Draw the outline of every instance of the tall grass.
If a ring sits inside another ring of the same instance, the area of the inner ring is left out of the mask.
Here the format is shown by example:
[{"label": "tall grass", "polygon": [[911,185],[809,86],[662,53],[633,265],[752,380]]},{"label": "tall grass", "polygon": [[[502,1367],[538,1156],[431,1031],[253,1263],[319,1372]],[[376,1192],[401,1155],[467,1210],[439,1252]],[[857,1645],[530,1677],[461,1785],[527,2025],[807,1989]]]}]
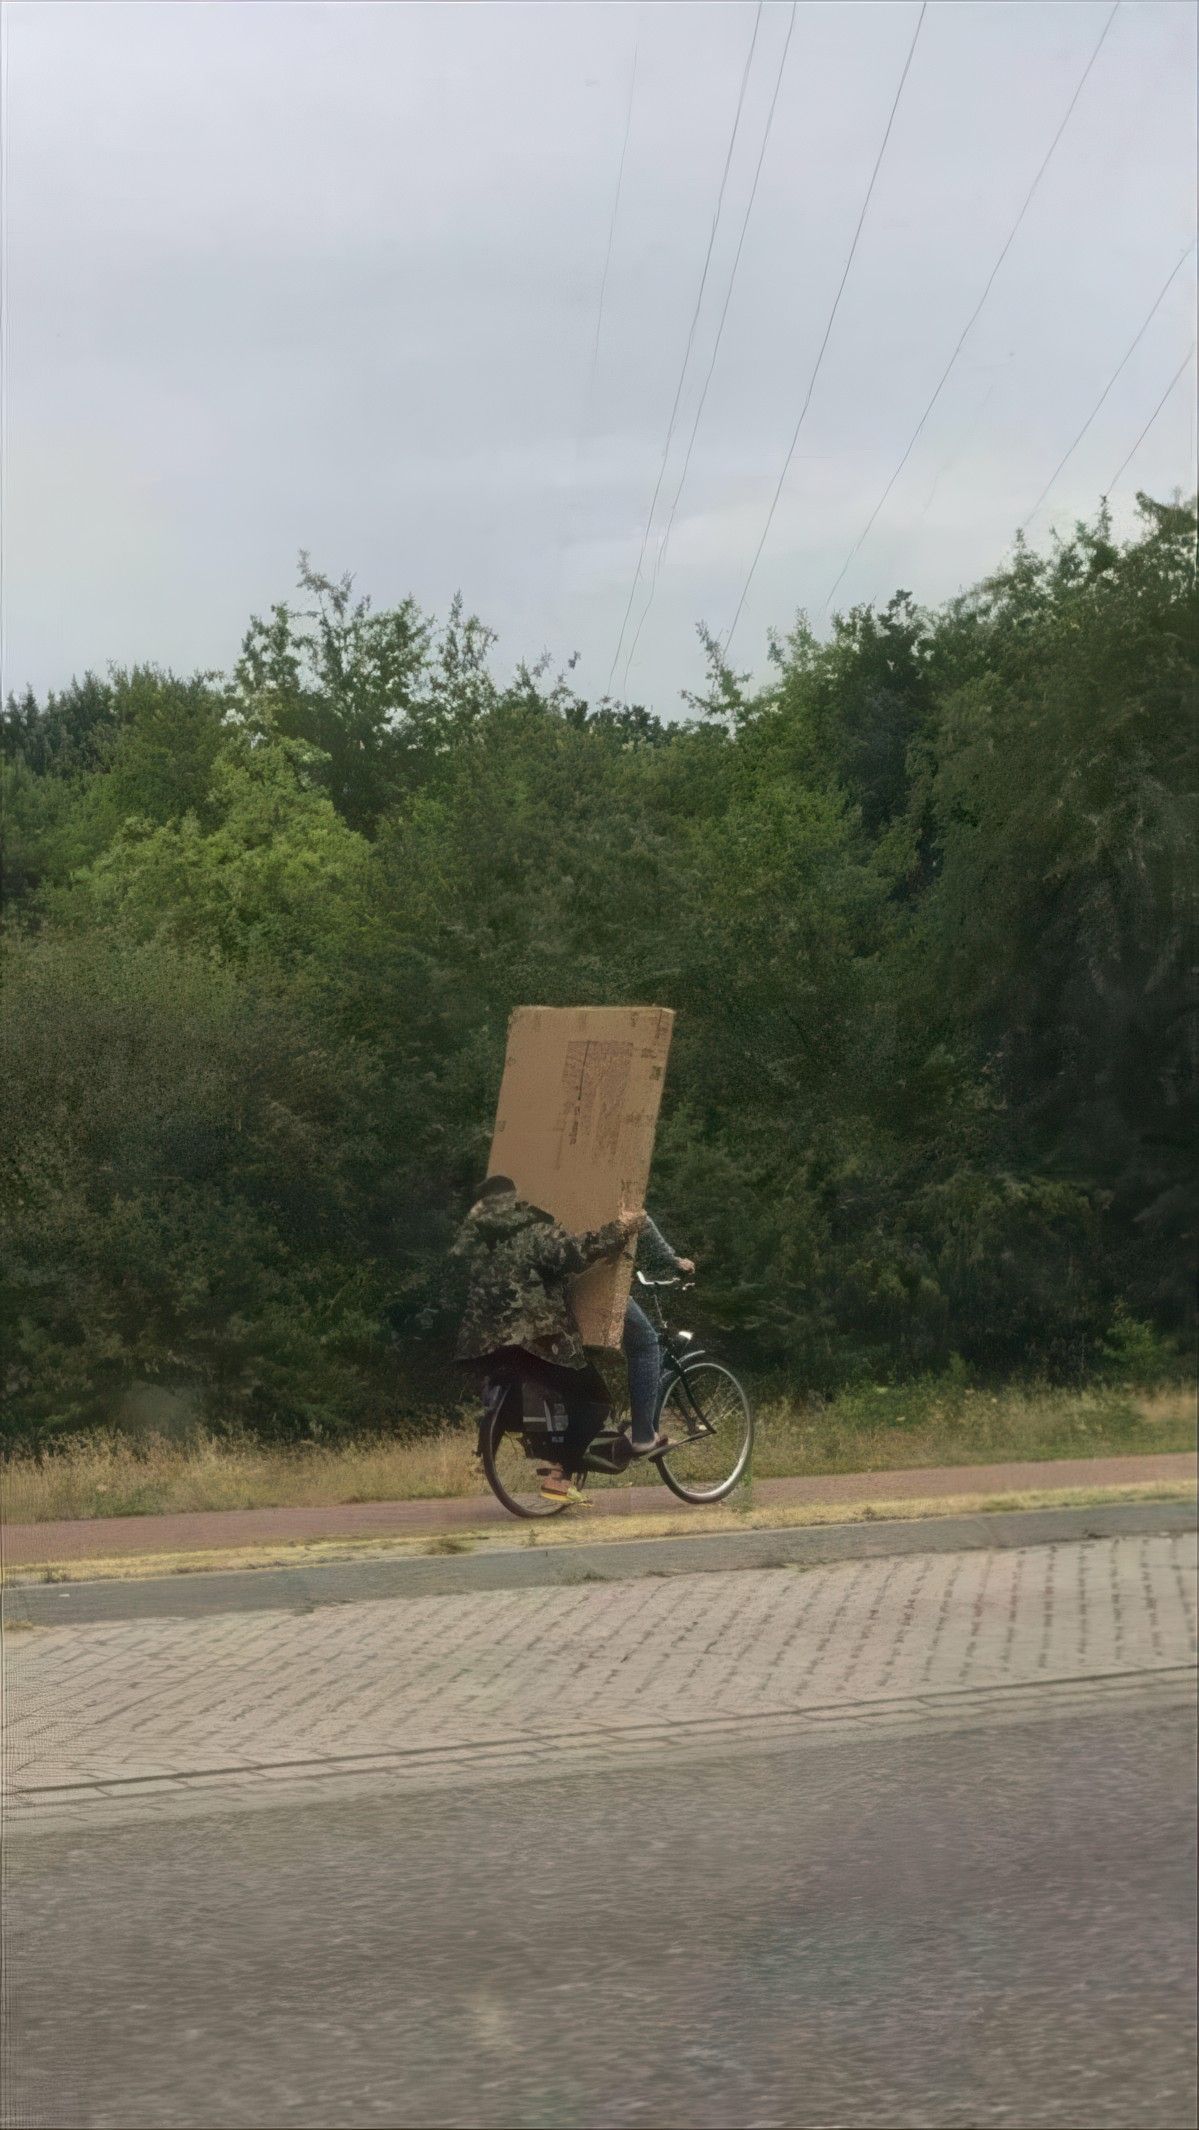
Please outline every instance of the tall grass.
[{"label": "tall grass", "polygon": [[1183,1385],[1142,1390],[1101,1386],[1079,1391],[1033,1386],[980,1389],[941,1379],[904,1385],[856,1388],[821,1406],[782,1400],[760,1413],[760,1448],[755,1454],[755,1471],[763,1477],[793,1473],[830,1473],[1141,1454],[1193,1449],[1196,1439],[1195,1393]]},{"label": "tall grass", "polygon": [[[465,1496],[482,1492],[473,1427],[464,1420],[427,1435],[371,1438],[342,1445],[271,1446],[197,1432],[185,1440],[112,1435],[80,1437],[38,1457],[16,1454],[0,1466],[0,1515],[13,1522]],[[854,1390],[824,1405],[776,1399],[761,1407],[754,1469],[759,1478],[1187,1450],[1195,1444],[1194,1395],[1187,1389],[1073,1391],[1027,1388],[991,1392],[946,1381]]]},{"label": "tall grass", "polygon": [[82,1436],[39,1458],[15,1456],[0,1470],[0,1510],[7,1521],[18,1522],[286,1506],[297,1507],[409,1498],[445,1497],[479,1492],[483,1484],[474,1459],[474,1430],[449,1427],[432,1436],[408,1440],[376,1439],[334,1447],[315,1445],[279,1447],[197,1433],[182,1441],[160,1437]]}]

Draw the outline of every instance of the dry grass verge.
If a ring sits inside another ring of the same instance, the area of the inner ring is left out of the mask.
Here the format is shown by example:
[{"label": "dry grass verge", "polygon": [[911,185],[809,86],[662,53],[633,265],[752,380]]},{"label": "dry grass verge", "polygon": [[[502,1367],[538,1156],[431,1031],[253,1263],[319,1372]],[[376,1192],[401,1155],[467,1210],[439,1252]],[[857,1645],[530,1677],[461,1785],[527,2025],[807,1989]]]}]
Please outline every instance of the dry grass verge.
[{"label": "dry grass verge", "polygon": [[[182,1443],[161,1438],[83,1437],[40,1459],[16,1456],[0,1467],[0,1514],[11,1524],[129,1515],[466,1497],[483,1492],[474,1454],[474,1429],[463,1421],[428,1436],[377,1439],[336,1446],[273,1447],[200,1435]],[[777,1401],[761,1409],[754,1472],[763,1478],[1188,1450],[1195,1446],[1195,1403],[1192,1391],[1010,1389],[1001,1393],[919,1383],[904,1389],[855,1390],[824,1406]]]},{"label": "dry grass verge", "polygon": [[425,1438],[366,1441],[339,1446],[310,1445],[275,1447],[199,1434],[183,1443],[162,1438],[81,1437],[39,1460],[15,1456],[0,1472],[0,1503],[6,1522],[24,1523],[147,1514],[281,1507],[312,1507],[390,1500],[443,1498],[481,1493],[482,1483],[474,1457],[474,1433],[467,1427],[450,1428]]}]

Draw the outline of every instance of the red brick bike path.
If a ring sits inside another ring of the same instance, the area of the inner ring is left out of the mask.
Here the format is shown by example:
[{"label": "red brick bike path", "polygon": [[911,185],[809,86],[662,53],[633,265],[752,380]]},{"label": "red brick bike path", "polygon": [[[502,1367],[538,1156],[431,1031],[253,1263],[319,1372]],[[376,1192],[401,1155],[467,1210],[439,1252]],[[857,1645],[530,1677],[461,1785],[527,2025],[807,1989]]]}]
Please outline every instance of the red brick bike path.
[{"label": "red brick bike path", "polygon": [[[345,1539],[431,1538],[462,1529],[513,1528],[513,1521],[489,1493],[463,1497],[305,1507],[279,1507],[4,1525],[0,1547],[6,1569],[26,1565]],[[1077,1487],[1099,1487],[1196,1480],[1195,1453],[1169,1454],[882,1471],[755,1481],[754,1507],[878,1502]],[[589,1503],[588,1519],[689,1512],[662,1484],[596,1490]]]}]

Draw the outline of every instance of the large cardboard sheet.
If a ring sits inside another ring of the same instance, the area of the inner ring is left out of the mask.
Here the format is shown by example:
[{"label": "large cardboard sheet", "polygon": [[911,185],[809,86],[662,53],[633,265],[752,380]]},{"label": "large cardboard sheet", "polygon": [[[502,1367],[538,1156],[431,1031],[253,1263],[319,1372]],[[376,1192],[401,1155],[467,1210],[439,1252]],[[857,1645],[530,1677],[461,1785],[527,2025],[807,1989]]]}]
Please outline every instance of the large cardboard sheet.
[{"label": "large cardboard sheet", "polygon": [[[589,1231],[616,1217],[622,1206],[640,1210],[644,1205],[674,1013],[658,1007],[564,1008],[522,1007],[512,1014],[489,1165],[491,1172],[511,1175],[520,1196],[548,1211],[573,1233]],[[631,1246],[618,1260],[593,1267],[575,1283],[572,1302],[585,1344],[611,1350],[619,1347],[634,1254]]]}]

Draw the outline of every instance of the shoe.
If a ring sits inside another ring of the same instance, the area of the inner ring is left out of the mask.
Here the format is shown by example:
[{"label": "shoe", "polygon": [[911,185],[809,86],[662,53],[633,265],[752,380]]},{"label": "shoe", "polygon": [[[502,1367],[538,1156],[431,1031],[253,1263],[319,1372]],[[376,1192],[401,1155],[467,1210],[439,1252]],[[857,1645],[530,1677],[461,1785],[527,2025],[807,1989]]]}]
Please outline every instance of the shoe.
[{"label": "shoe", "polygon": [[673,1440],[659,1431],[649,1443],[641,1444],[635,1439],[631,1440],[632,1455],[636,1458],[644,1459],[661,1454],[675,1446]]},{"label": "shoe", "polygon": [[572,1482],[561,1480],[552,1480],[547,1477],[542,1482],[540,1489],[542,1497],[552,1502],[581,1503],[585,1500],[582,1491]]}]

